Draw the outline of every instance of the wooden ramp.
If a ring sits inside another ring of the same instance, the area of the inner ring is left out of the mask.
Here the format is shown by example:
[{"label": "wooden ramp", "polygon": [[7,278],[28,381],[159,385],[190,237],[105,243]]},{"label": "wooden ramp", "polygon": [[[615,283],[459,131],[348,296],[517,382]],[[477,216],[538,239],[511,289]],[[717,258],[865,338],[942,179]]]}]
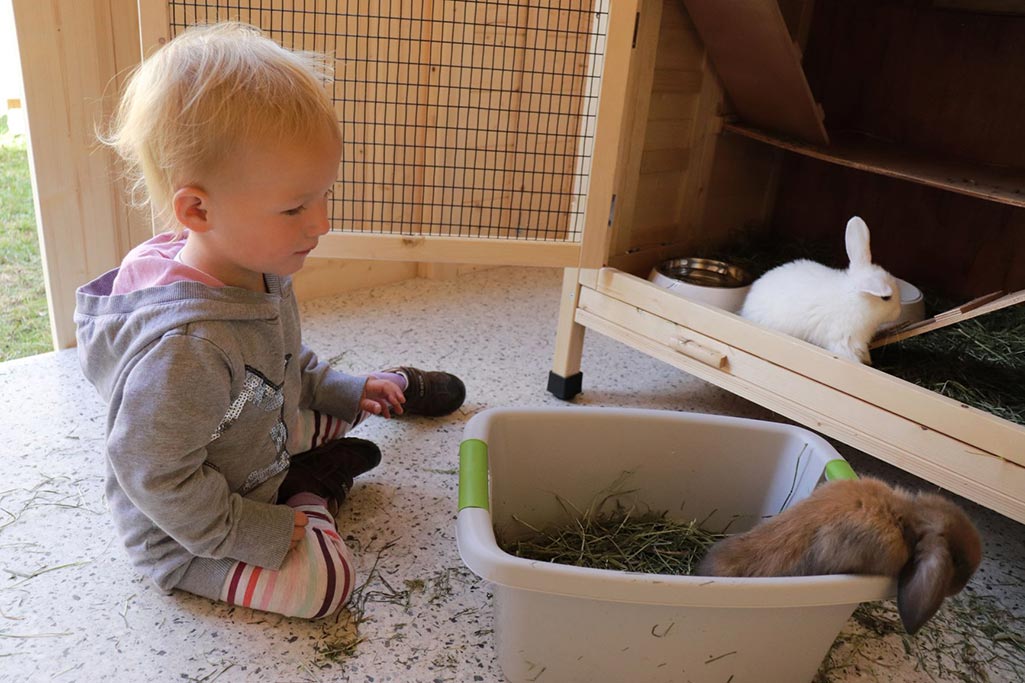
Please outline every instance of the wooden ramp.
[{"label": "wooden ramp", "polygon": [[737,113],[745,123],[817,144],[829,144],[828,136],[822,120],[821,109],[815,101],[802,68],[800,51],[794,43],[776,0],[683,0],[717,73]]}]

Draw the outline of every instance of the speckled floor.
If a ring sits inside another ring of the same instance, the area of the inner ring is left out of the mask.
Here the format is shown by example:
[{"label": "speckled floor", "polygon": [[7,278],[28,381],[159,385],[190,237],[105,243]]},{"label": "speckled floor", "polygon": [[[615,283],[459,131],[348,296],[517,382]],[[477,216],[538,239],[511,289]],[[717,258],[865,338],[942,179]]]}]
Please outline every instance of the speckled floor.
[{"label": "speckled floor", "polygon": [[[357,602],[358,634],[343,619],[310,623],[226,606],[183,594],[163,595],[133,574],[108,519],[102,494],[104,406],[79,373],[74,350],[0,364],[0,681],[501,681],[493,653],[492,615],[488,587],[462,567],[455,545],[457,447],[467,418],[491,406],[565,406],[544,390],[552,355],[561,273],[544,269],[503,268],[473,273],[445,282],[418,280],[304,304],[305,337],[310,345],[340,368],[363,372],[399,362],[454,371],[466,380],[469,398],[461,412],[443,419],[370,420],[356,434],[377,441],[387,455],[381,467],[362,478],[341,511],[339,527],[357,549],[362,579],[370,577]],[[1025,527],[966,502],[986,541],[986,560],[960,601],[941,611],[934,630],[909,640],[893,631],[889,609],[860,610],[844,630],[819,675],[819,681],[1023,681],[1025,671]],[[583,391],[576,404],[698,411],[774,419],[767,411],[592,332],[585,343]],[[911,486],[929,487],[873,459],[840,446],[859,471]]]}]

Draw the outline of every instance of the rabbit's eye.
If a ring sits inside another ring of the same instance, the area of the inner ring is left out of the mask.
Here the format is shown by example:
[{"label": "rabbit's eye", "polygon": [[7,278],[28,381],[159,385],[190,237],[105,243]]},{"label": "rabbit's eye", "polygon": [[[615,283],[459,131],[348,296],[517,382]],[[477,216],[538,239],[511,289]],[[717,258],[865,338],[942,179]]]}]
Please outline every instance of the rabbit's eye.
[{"label": "rabbit's eye", "polygon": [[886,296],[881,296],[881,299],[884,301],[888,301],[893,297],[890,295],[884,295]]}]

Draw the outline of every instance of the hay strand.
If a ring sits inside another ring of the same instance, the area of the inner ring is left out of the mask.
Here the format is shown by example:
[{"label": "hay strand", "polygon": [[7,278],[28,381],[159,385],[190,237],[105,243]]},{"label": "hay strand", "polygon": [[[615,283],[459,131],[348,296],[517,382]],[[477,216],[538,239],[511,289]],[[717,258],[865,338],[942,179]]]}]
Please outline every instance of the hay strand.
[{"label": "hay strand", "polygon": [[570,519],[569,523],[539,528],[515,516],[513,520],[532,533],[524,538],[498,542],[504,551],[522,558],[587,568],[667,575],[691,575],[699,561],[716,541],[725,538],[725,534],[705,531],[697,520],[683,522],[669,518],[666,511],[641,510],[635,505],[624,505],[619,498],[633,492],[621,489],[626,477],[621,477],[612,486],[593,497],[585,509],[581,510],[559,495],[555,497]]},{"label": "hay strand", "polygon": [[[942,329],[894,343],[876,350],[872,359],[877,369],[1012,422],[1025,425],[1025,393],[1020,390],[1025,384],[1025,307],[1018,306],[1001,310]],[[928,300],[930,308],[944,305]]]}]

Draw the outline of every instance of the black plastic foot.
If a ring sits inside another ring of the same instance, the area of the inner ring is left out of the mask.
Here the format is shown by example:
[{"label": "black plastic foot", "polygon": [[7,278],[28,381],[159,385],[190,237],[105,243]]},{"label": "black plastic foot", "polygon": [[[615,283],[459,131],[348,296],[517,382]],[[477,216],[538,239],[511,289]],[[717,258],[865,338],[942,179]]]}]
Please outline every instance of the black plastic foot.
[{"label": "black plastic foot", "polygon": [[547,390],[555,396],[564,400],[571,400],[582,391],[582,371],[568,377],[562,377],[562,376],[550,371],[548,381]]}]

